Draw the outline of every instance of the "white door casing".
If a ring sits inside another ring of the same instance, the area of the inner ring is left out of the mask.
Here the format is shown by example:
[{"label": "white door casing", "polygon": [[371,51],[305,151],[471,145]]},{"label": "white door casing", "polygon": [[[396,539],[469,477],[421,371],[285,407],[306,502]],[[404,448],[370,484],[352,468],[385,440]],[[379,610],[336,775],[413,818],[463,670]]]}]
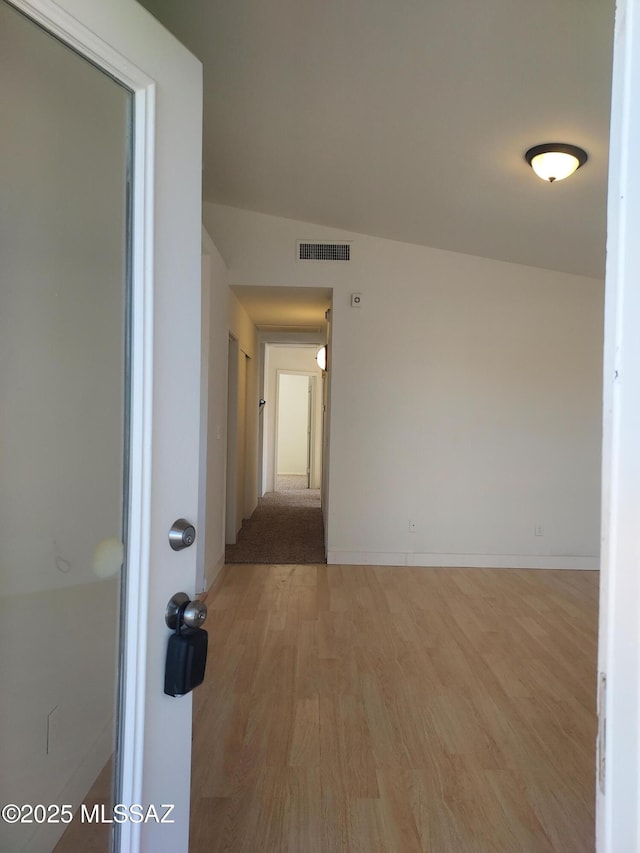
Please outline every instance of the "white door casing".
[{"label": "white door casing", "polygon": [[310,383],[312,376],[308,372],[278,368],[276,372],[275,436],[274,482],[274,489],[277,484],[277,475],[306,474],[308,487],[310,440],[309,432],[311,424],[310,397]]},{"label": "white door casing", "polygon": [[265,483],[269,482],[268,472],[271,472],[272,487],[275,488],[278,465],[280,433],[280,380],[281,376],[304,376],[308,378],[307,397],[307,487],[313,489],[321,489],[323,462],[322,458],[323,444],[323,412],[322,391],[318,387],[318,382],[322,377],[320,371],[313,373],[306,370],[298,370],[294,368],[281,367],[275,369],[275,401],[272,428],[273,434],[273,442],[265,441],[263,435],[262,450],[264,459],[271,455],[270,463],[263,466],[267,472],[264,478]]},{"label": "white door casing", "polygon": [[11,0],[12,4],[135,93],[132,253],[132,331],[131,376],[132,390],[127,601],[124,644],[124,712],[122,722],[122,786],[119,800],[125,805],[173,804],[173,824],[123,823],[120,827],[120,851],[186,851],[188,847],[191,747],[191,697],[171,698],[163,693],[164,659],[169,632],[164,623],[164,607],[175,592],[185,591],[194,597],[196,578],[196,548],[173,552],[166,537],[173,521],[180,517],[198,520],[198,472],[200,409],[200,292],[202,76],[200,64],[134,0]]},{"label": "white door casing", "polygon": [[638,510],[640,503],[640,244],[637,233],[640,220],[640,164],[636,155],[640,138],[640,4],[635,0],[618,0],[616,15],[610,141],[604,359],[602,530],[599,649],[599,720],[596,846],[599,853],[620,853],[640,850],[640,564],[640,539],[638,531]]},{"label": "white door casing", "polygon": [[238,495],[239,486],[238,469],[239,442],[238,438],[240,428],[244,429],[244,424],[240,424],[239,415],[239,369],[241,353],[238,340],[229,333],[228,340],[228,359],[227,363],[228,371],[227,398],[227,439],[225,529],[225,544],[235,544],[241,524],[237,517]]},{"label": "white door casing", "polygon": [[261,359],[262,395],[266,400],[266,405],[260,414],[262,426],[260,442],[260,462],[262,478],[261,495],[275,488],[275,473],[277,454],[277,419],[278,403],[277,380],[278,371],[291,374],[301,373],[315,377],[317,383],[313,389],[313,415],[311,421],[312,434],[311,439],[312,449],[311,488],[321,488],[324,468],[323,450],[325,445],[324,424],[324,374],[317,365],[316,355],[321,343],[311,344],[285,340],[285,342],[267,341],[263,344],[264,348]]}]

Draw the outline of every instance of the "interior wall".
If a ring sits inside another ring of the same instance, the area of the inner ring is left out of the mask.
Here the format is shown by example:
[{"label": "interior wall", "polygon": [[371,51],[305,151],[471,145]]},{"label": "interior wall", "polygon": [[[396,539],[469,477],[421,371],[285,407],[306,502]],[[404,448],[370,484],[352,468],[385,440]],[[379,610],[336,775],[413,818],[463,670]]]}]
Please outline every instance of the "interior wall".
[{"label": "interior wall", "polygon": [[247,425],[246,421],[247,409],[247,377],[248,369],[247,365],[248,357],[244,351],[240,349],[238,365],[238,408],[237,431],[237,456],[236,460],[237,466],[236,474],[238,486],[236,497],[235,517],[236,521],[236,532],[240,529],[244,516],[247,466],[246,461],[247,439]]},{"label": "interior wall", "polygon": [[230,334],[228,340],[227,408],[226,482],[225,497],[225,544],[235,544],[238,530],[240,525],[237,520],[238,488],[238,437],[239,433],[238,420],[239,361],[240,354],[237,340]]},{"label": "interior wall", "polygon": [[239,412],[237,442],[242,451],[238,464],[238,497],[237,508],[239,529],[243,519],[249,518],[257,506],[258,492],[258,424],[259,378],[258,374],[259,352],[257,330],[247,313],[233,293],[228,291],[229,306],[228,321],[229,330],[238,341],[239,351],[239,380],[241,384],[238,397]]},{"label": "interior wall", "polygon": [[[203,333],[208,332],[208,346],[203,348],[203,354],[207,360],[207,415],[204,433],[207,439],[204,466],[205,493],[204,498],[205,520],[200,541],[204,540],[204,590],[212,584],[224,564],[225,539],[226,443],[228,352],[228,334],[229,294],[225,264],[210,237],[203,228],[202,242],[203,248],[203,305],[207,302],[207,310],[203,312]],[[201,487],[201,507],[204,501]]]},{"label": "interior wall", "polygon": [[209,384],[211,308],[211,258],[207,253],[203,240],[201,271],[201,349],[200,382],[200,419],[199,442],[198,514],[196,522],[196,591],[202,591],[208,588],[206,577],[206,535],[207,515],[209,420]]},{"label": "interior wall", "polygon": [[[603,281],[391,241],[206,203],[204,220],[228,265],[231,284],[332,287],[330,431],[331,463],[328,487],[328,558],[330,562],[429,565],[597,567],[599,556],[599,537]],[[295,248],[297,239],[351,240],[351,262],[297,262]],[[360,306],[351,308],[350,293],[361,292]]]},{"label": "interior wall", "polygon": [[[276,431],[277,375],[279,370],[304,372],[314,376],[318,385],[321,381],[322,372],[316,362],[317,345],[305,346],[267,344],[265,356],[265,403],[263,417],[263,492],[274,491],[275,481]],[[320,482],[322,463],[322,432],[321,428],[322,410],[321,394],[317,394],[314,403],[314,463],[312,467],[311,488],[320,488]]]},{"label": "interior wall", "polygon": [[258,357],[246,357],[244,400],[245,439],[244,456],[244,469],[243,474],[244,480],[242,514],[243,521],[251,516],[257,505],[258,493],[258,434],[259,428],[258,419],[259,411],[258,406],[259,396],[259,362]]},{"label": "interior wall", "polygon": [[326,332],[327,360],[327,368],[322,375],[322,408],[320,416],[321,420],[322,443],[321,498],[321,505],[323,516],[325,550],[328,554],[328,534],[329,504],[330,498],[329,494],[330,452],[331,437],[330,433],[331,413],[331,364],[332,342],[331,331],[332,325],[331,320],[333,307],[328,313],[328,320]]},{"label": "interior wall", "polygon": [[[249,517],[257,505],[258,427],[258,340],[255,326],[228,286],[228,271],[224,260],[207,231],[203,227],[203,270],[208,270],[209,295],[208,419],[207,428],[205,558],[206,587],[211,585],[224,564],[225,543],[234,541],[243,519]],[[235,459],[235,471],[229,471],[227,464],[228,450]],[[227,429],[230,414],[234,425],[232,433]],[[227,503],[234,507],[235,512],[227,513]],[[230,361],[230,334],[232,339]],[[240,447],[240,460],[237,452]]]}]

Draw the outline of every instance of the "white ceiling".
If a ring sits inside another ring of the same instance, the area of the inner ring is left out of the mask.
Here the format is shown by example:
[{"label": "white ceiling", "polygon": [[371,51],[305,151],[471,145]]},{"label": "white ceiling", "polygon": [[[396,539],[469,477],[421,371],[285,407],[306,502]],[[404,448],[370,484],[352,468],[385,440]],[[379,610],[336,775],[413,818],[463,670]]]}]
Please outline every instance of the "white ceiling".
[{"label": "white ceiling", "polygon": [[331,289],[321,288],[291,287],[232,286],[232,290],[260,331],[295,332],[326,328],[325,312],[331,306],[332,294]]},{"label": "white ceiling", "polygon": [[[608,131],[614,0],[295,0],[142,0],[144,4],[203,61],[205,92],[205,200],[394,239],[597,277],[604,273]],[[528,147],[548,141],[570,142],[586,149],[590,160],[571,179],[551,185],[539,181],[522,157]]]}]

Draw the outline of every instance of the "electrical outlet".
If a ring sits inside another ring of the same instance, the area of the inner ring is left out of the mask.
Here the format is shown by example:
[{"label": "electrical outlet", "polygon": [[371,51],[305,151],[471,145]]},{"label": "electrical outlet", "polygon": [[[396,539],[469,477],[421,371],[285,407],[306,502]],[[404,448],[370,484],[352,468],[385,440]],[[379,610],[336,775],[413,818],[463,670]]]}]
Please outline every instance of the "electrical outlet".
[{"label": "electrical outlet", "polygon": [[537,537],[541,537],[544,535],[543,530],[543,526],[541,525],[536,525],[534,528],[534,535]]},{"label": "electrical outlet", "polygon": [[409,531],[412,532],[416,532],[417,528],[417,525],[415,521],[411,520],[409,520]]}]

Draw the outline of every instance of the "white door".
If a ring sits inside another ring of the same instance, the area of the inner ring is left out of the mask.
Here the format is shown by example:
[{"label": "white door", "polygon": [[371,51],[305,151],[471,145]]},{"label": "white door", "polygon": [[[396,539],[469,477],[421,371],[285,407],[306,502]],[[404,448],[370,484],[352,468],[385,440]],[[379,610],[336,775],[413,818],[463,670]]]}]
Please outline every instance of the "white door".
[{"label": "white door", "polygon": [[[1,194],[0,221],[0,507],[0,728],[2,817],[1,850],[96,849],[186,851],[188,847],[192,698],[164,695],[164,661],[170,632],[163,621],[167,602],[176,591],[193,596],[196,586],[196,548],[173,551],[167,538],[175,519],[197,520],[200,403],[201,69],[197,61],[132,0],[0,0]],[[66,821],[84,799],[88,807],[71,826]]]},{"label": "white door", "polygon": [[640,3],[636,0],[618,0],[616,14],[610,142],[605,316],[602,535],[599,649],[597,832],[597,850],[601,853],[623,853],[640,850],[640,541],[638,527],[640,500],[640,269],[640,166],[637,155],[640,132]]}]

